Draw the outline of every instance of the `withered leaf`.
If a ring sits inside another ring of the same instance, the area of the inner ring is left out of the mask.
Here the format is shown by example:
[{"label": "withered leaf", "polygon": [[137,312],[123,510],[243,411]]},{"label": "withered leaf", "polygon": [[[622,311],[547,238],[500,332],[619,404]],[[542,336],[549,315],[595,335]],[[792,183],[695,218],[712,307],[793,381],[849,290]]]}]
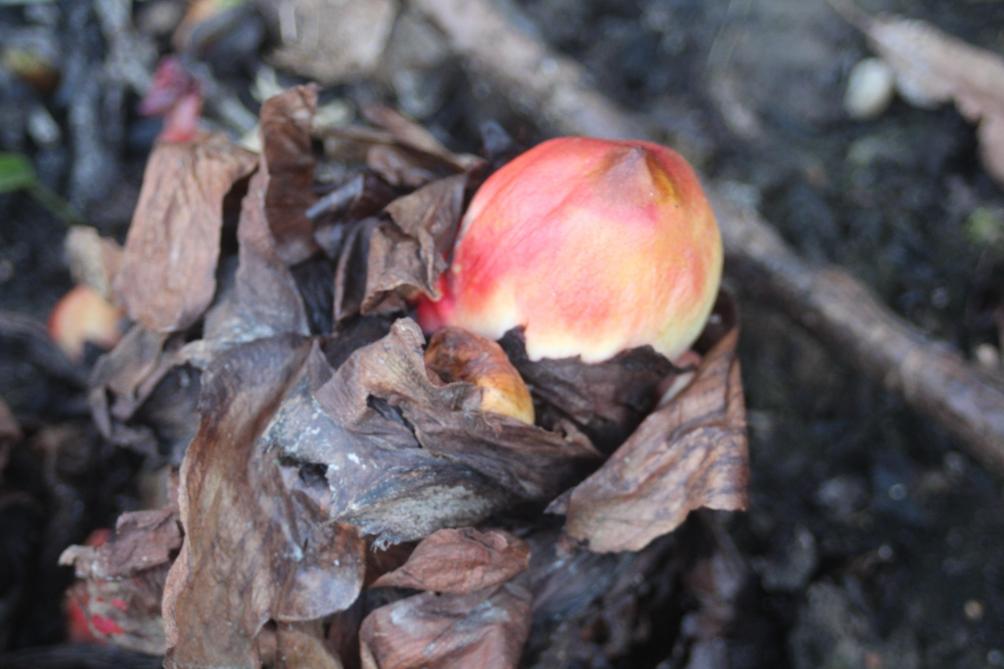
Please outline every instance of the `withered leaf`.
[{"label": "withered leaf", "polygon": [[[295,383],[263,436],[269,447],[283,456],[290,464],[305,465],[321,473],[306,477],[297,465],[282,468],[288,487],[315,504],[332,521],[350,523],[376,539],[376,545],[417,539],[444,526],[475,523],[504,505],[509,497],[496,485],[466,467],[437,458],[420,448],[413,434],[399,418],[375,410],[366,414],[365,421],[347,426],[340,411],[330,412],[324,408],[334,390],[358,383],[354,378],[343,375],[344,364],[335,372],[318,345],[308,355],[305,374]],[[336,345],[346,338],[351,347],[383,335],[385,330],[356,334],[351,332],[335,340]],[[333,400],[367,404],[366,388],[356,387],[346,400]]]},{"label": "withered leaf", "polygon": [[426,451],[474,470],[521,499],[548,500],[570,481],[577,480],[599,455],[586,438],[569,426],[561,431],[549,431],[505,416],[481,413],[480,390],[470,383],[458,382],[441,385],[432,382],[424,363],[422,348],[425,339],[416,323],[408,319],[398,319],[386,337],[354,352],[317,396],[327,411],[349,430],[368,435],[386,427],[384,421],[377,427],[380,415],[373,407],[373,400],[378,399],[400,413],[399,431],[414,436]]},{"label": "withered leaf", "polygon": [[449,150],[429,131],[394,109],[385,105],[373,104],[363,108],[363,114],[368,121],[387,130],[396,142],[404,146],[424,153],[443,161],[459,171],[466,171],[482,165],[485,161],[479,157],[469,154],[456,154]]},{"label": "withered leaf", "polygon": [[60,564],[74,566],[77,578],[114,579],[131,575],[169,562],[171,553],[181,546],[181,537],[177,512],[173,507],[157,510],[125,513],[117,519],[115,534],[106,542],[98,546],[71,546],[64,551],[60,558]]},{"label": "withered leaf", "polygon": [[317,106],[317,85],[306,85],[292,88],[265,101],[260,116],[262,145],[261,170],[266,175],[264,201],[266,218],[275,241],[279,256],[288,266],[306,259],[317,249],[313,236],[313,225],[306,212],[316,202],[313,187],[315,161],[312,154],[310,129]]},{"label": "withered leaf", "polygon": [[220,135],[210,135],[190,143],[161,143],[156,146],[147,164],[139,200],[127,237],[120,269],[113,285],[129,315],[149,330],[166,333],[184,330],[197,320],[212,300],[216,287],[215,273],[219,255],[224,198],[238,180],[252,173],[258,158]]},{"label": "withered leaf", "polygon": [[86,625],[95,638],[104,639],[126,648],[153,654],[162,654],[165,649],[164,625],[161,615],[161,600],[171,554],[182,544],[176,509],[168,509],[128,513],[119,518],[114,537],[100,546],[73,546],[66,549],[60,557],[60,564],[74,566],[79,581],[68,592],[68,606]]},{"label": "withered leaf", "polygon": [[898,89],[907,100],[920,106],[932,106],[952,101],[967,120],[978,124],[981,160],[988,171],[999,182],[1004,183],[1004,60],[998,54],[972,46],[922,21],[892,16],[870,17],[844,2],[835,4],[865,33],[874,49],[894,70]]},{"label": "withered leaf", "polygon": [[382,222],[376,218],[368,218],[356,223],[342,227],[344,231],[337,249],[333,303],[333,320],[338,323],[359,314],[366,295],[366,274],[367,258],[374,232]]},{"label": "withered leaf", "polygon": [[510,534],[499,530],[480,531],[472,528],[439,530],[420,542],[404,565],[378,579],[371,587],[395,587],[461,595],[499,586],[527,569],[529,561],[529,548],[526,543]]},{"label": "withered leaf", "polygon": [[546,426],[558,418],[566,417],[590,436],[600,449],[611,449],[623,442],[655,405],[659,386],[675,369],[668,359],[648,347],[633,349],[620,354],[609,361],[585,365],[577,358],[530,360],[527,356],[521,332],[517,329],[506,334],[500,342],[513,364],[530,387],[537,401],[542,404],[541,422]]},{"label": "withered leaf", "polygon": [[372,236],[368,257],[366,291],[362,306],[362,313],[383,313],[404,310],[407,299],[421,291],[438,300],[440,296],[437,286],[438,277],[447,268],[447,261],[459,226],[467,180],[466,175],[454,175],[431,183],[410,194],[392,201],[386,208],[391,220],[379,225]]},{"label": "withered leaf", "polygon": [[362,665],[364,669],[443,669],[455,667],[475,667],[487,669],[508,669],[517,667],[529,631],[531,619],[531,597],[529,591],[520,584],[508,583],[495,590],[482,591],[464,595],[437,595],[433,593],[424,593],[378,608],[366,617],[360,631]]},{"label": "withered leaf", "polygon": [[326,642],[320,621],[314,621],[306,623],[279,623],[276,630],[276,649],[274,666],[278,669],[342,669],[343,665]]},{"label": "withered leaf", "polygon": [[266,189],[270,179],[260,171],[252,178],[243,201],[238,229],[239,258],[236,273],[232,281],[224,284],[220,297],[207,314],[204,335],[205,339],[215,345],[225,346],[280,334],[310,334],[304,305],[292,274],[280,257],[275,240],[266,219]]},{"label": "withered leaf", "polygon": [[311,342],[296,335],[283,335],[234,346],[218,355],[204,374],[201,423],[182,464],[179,494],[180,515],[185,532],[184,545],[170,572],[164,598],[169,667],[259,666],[258,635],[266,621],[292,622],[325,616],[350,606],[362,588],[365,544],[353,527],[329,522],[308,499],[286,488],[277,454],[262,437],[285,395],[300,377]]},{"label": "withered leaf", "polygon": [[668,402],[651,413],[600,469],[572,490],[568,502],[565,532],[573,538],[587,542],[589,549],[598,552],[640,550],[657,537],[672,531],[682,523],[690,511],[703,507],[724,510],[745,509],[747,501],[748,461],[744,405],[736,346],[739,327],[733,326],[707,353],[690,384]]},{"label": "withered leaf", "polygon": [[150,455],[157,451],[157,438],[151,425],[134,425],[130,422],[153,393],[161,381],[181,360],[179,354],[180,338],[150,331],[138,325],[130,329],[113,350],[99,358],[89,380],[89,400],[92,416],[100,432],[113,443]]}]

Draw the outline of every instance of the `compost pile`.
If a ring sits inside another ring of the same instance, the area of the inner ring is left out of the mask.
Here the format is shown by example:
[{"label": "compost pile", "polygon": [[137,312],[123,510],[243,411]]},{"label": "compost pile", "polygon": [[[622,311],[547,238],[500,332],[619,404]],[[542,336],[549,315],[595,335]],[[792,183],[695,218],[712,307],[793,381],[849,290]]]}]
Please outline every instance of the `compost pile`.
[{"label": "compost pile", "polygon": [[[649,608],[666,605],[677,574],[717,552],[713,520],[705,521],[684,551],[670,535],[694,509],[744,509],[748,466],[734,304],[723,293],[696,348],[700,363],[680,369],[646,346],[590,366],[575,359],[530,361],[516,329],[500,342],[533,393],[536,425],[480,410],[481,388],[451,375],[449,361],[491,354],[497,344],[460,330],[437,344],[435,370],[426,365],[426,339],[412,318],[412,300],[423,293],[435,298],[466,203],[481,181],[516,151],[511,142],[495,133],[484,158],[451,153],[422,128],[384,106],[366,109],[367,125],[327,127],[315,122],[317,89],[301,85],[270,99],[262,106],[260,155],[212,133],[186,143],[159,142],[147,165],[142,192],[121,256],[111,254],[107,274],[133,325],[117,347],[97,361],[89,386],[92,411],[105,438],[167,468],[165,506],[124,514],[105,544],[70,547],[61,560],[74,565],[79,580],[69,595],[97,639],[168,658],[168,666],[515,667],[524,653],[544,666],[611,644],[643,643],[653,629],[634,626],[626,610],[647,596]],[[728,617],[719,601],[681,641],[681,653],[699,638],[711,638]],[[654,594],[645,577],[657,569],[664,592]],[[706,578],[697,587],[713,600],[719,589]]]}]

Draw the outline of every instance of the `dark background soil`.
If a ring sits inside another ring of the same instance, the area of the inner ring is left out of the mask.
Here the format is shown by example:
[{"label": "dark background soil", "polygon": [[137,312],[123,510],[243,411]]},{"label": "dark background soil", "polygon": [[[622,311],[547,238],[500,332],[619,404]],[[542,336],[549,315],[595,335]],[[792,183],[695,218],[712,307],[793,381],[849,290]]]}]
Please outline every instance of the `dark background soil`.
[{"label": "dark background soil", "polygon": [[[874,121],[851,121],[841,106],[848,70],[869,52],[862,38],[819,0],[636,0],[527,0],[503,6],[525,27],[585,65],[600,88],[625,105],[665,124],[667,135],[686,138],[680,149],[706,173],[751,185],[764,214],[803,255],[817,262],[837,264],[864,280],[899,314],[999,373],[1004,281],[1004,191],[979,168],[974,131],[952,109],[918,110],[899,100]],[[729,532],[753,576],[723,649],[735,667],[998,667],[1004,659],[1004,485],[962,452],[955,439],[859,374],[741,286],[733,286],[741,296],[744,328],[741,351],[752,441],[753,492],[750,512],[728,519]],[[89,426],[80,369],[68,368],[20,316],[42,323],[58,297],[71,286],[60,245],[67,226],[24,193],[0,194],[0,394],[22,423],[32,445],[15,454],[0,496],[0,650],[59,642],[58,595],[71,575],[55,568],[51,546],[81,541],[90,529],[110,525],[118,512],[137,506],[136,461],[103,445]],[[62,76],[60,87],[42,94],[0,67],[0,149],[30,155],[42,180],[74,204],[100,232],[123,238],[158,122],[135,114],[136,96],[109,68],[109,41],[88,0],[0,8],[0,44],[37,40],[55,53]],[[540,137],[532,119],[512,112],[489,87],[440,54],[409,88],[384,73],[324,89],[326,100],[387,100],[419,118],[456,149],[478,151],[480,125],[494,119],[523,142]],[[924,19],[974,44],[1004,53],[1004,2],[876,0],[861,5]],[[269,51],[267,39],[212,67],[221,85],[254,109],[248,88]],[[675,629],[660,630],[654,620],[657,641],[622,666],[713,666],[670,656]],[[136,5],[140,35],[166,53],[167,41],[146,13],[163,1]],[[61,477],[87,481],[84,494],[20,496]],[[28,129],[41,109],[55,122],[56,137]],[[420,56],[436,49],[415,41]],[[280,72],[283,84],[299,80]]]}]

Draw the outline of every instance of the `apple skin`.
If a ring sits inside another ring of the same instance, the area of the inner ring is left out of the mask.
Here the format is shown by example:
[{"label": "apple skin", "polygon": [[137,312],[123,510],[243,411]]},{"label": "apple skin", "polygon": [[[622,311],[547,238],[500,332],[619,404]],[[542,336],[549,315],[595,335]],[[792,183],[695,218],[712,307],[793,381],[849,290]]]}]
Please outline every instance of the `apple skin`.
[{"label": "apple skin", "polygon": [[712,210],[691,166],[674,150],[649,142],[567,137],[550,140],[528,150],[490,176],[475,195],[463,219],[449,269],[440,277],[441,300],[420,299],[417,318],[429,333],[445,326],[461,327],[495,340],[514,327],[523,327],[529,359],[579,357],[586,363],[602,362],[627,349],[649,345],[672,360],[686,351],[700,334],[714,303],[720,285],[723,257],[721,238]]}]

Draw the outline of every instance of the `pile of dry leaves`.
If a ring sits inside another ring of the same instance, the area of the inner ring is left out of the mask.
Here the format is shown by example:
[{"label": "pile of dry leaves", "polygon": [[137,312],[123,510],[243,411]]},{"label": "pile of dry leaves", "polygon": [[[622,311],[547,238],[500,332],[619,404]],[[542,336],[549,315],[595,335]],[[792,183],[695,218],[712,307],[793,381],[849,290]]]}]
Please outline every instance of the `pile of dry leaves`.
[{"label": "pile of dry leaves", "polygon": [[[423,333],[409,316],[409,301],[421,291],[434,296],[466,201],[503,154],[486,159],[451,153],[423,129],[385,108],[367,110],[372,127],[315,128],[316,89],[301,86],[269,100],[261,110],[261,155],[212,134],[191,143],[161,143],[153,153],[123,253],[113,271],[115,292],[135,325],[116,348],[99,361],[90,384],[93,411],[104,436],[168,466],[166,507],[124,515],[107,543],[65,551],[80,578],[71,595],[84,608],[91,633],[112,643],[166,656],[171,667],[277,666],[294,667],[515,667],[526,647],[546,654],[551,632],[612,591],[625,572],[644,577],[652,549],[696,508],[739,509],[746,504],[747,455],[734,306],[723,296],[699,345],[700,365],[681,371],[649,349],[633,350],[598,366],[572,360],[528,361],[517,330],[501,344],[534,393],[537,425],[479,411],[481,389],[470,383],[444,378],[426,368]],[[457,345],[479,350],[489,343],[465,334]]]}]

